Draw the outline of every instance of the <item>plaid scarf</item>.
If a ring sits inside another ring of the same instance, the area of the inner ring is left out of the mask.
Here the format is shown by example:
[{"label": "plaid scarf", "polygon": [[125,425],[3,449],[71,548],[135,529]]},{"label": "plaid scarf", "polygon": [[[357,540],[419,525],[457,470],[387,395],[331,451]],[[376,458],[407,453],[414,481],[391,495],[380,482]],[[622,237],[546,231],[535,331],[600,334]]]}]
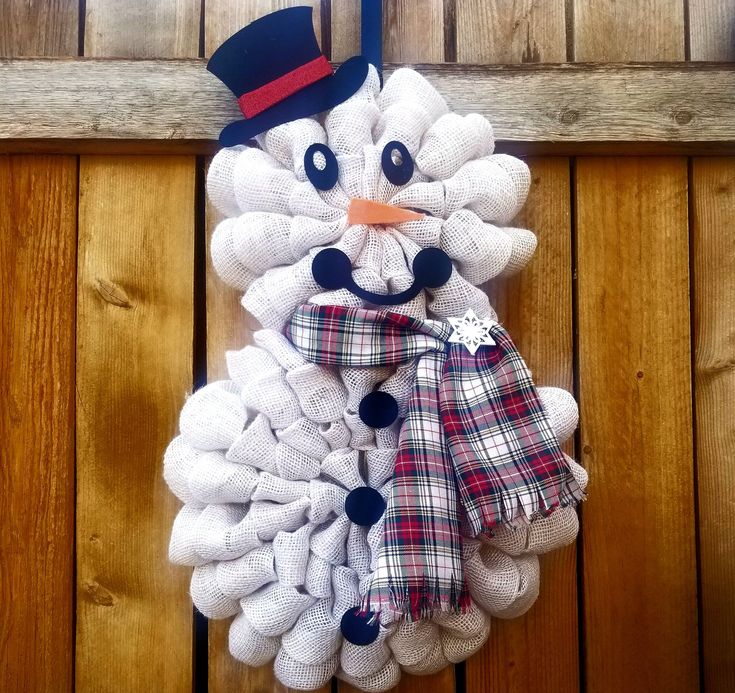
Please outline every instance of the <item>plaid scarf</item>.
[{"label": "plaid scarf", "polygon": [[299,307],[286,328],[287,337],[306,358],[317,364],[337,366],[378,366],[418,359],[416,379],[401,432],[391,493],[385,515],[383,543],[363,608],[373,612],[387,606],[419,619],[436,610],[463,610],[470,602],[462,570],[460,527],[473,536],[491,532],[499,524],[520,525],[560,507],[577,503],[584,495],[574,479],[545,414],[529,371],[504,328],[494,322],[489,331],[496,346],[482,346],[474,356],[461,344],[447,342],[452,328],[440,321],[417,319],[389,311],[306,304]]}]

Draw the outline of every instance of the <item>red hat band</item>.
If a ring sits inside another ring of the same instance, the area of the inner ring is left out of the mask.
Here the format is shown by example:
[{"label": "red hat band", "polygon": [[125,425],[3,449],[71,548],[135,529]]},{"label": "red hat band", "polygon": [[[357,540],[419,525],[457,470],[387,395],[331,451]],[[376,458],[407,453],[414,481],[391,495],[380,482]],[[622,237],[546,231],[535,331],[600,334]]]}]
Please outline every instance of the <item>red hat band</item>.
[{"label": "red hat band", "polygon": [[333,74],[332,66],[323,54],[316,58],[256,89],[242,94],[237,100],[241,111],[246,118],[251,118],[308,86],[324,78]]}]

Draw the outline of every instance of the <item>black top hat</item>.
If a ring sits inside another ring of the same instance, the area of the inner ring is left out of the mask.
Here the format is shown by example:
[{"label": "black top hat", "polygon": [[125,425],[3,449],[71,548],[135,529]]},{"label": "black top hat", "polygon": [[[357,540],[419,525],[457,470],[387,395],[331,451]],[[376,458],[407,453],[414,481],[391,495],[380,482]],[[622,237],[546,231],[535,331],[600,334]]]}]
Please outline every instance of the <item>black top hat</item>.
[{"label": "black top hat", "polygon": [[217,49],[208,62],[207,69],[222,81],[238,98],[239,105],[246,119],[233,122],[222,130],[219,140],[224,147],[239,144],[274,126],[325,111],[346,100],[358,90],[367,76],[368,63],[361,55],[350,58],[334,73],[325,56],[321,53],[313,29],[311,7],[293,7],[271,13],[253,22],[230,37]]}]

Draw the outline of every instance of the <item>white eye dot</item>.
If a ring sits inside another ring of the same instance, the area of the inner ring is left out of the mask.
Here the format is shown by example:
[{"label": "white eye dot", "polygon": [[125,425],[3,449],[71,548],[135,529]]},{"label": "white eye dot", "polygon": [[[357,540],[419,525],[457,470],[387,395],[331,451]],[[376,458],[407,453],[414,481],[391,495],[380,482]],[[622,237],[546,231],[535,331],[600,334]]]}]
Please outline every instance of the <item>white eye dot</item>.
[{"label": "white eye dot", "polygon": [[403,162],[403,158],[401,152],[397,149],[393,149],[391,152],[391,160],[395,166],[400,166]]},{"label": "white eye dot", "polygon": [[321,151],[316,151],[313,156],[313,161],[314,165],[317,170],[322,171],[326,168],[326,159],[324,155]]}]

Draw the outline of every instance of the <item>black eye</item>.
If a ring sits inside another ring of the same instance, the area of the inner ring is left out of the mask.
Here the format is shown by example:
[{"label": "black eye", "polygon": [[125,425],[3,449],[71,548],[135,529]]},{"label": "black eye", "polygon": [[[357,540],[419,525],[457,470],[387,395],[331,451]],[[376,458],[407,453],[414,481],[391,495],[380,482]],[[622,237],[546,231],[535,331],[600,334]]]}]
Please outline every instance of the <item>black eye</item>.
[{"label": "black eye", "polygon": [[387,179],[392,183],[396,185],[402,185],[408,182],[412,178],[414,170],[414,163],[412,158],[406,147],[401,142],[395,141],[391,141],[384,146],[381,159],[382,169]]},{"label": "black eye", "polygon": [[338,165],[335,155],[327,145],[319,143],[314,143],[307,148],[304,157],[304,165],[306,174],[310,181],[317,189],[325,191],[333,188],[337,181],[338,177]]}]

